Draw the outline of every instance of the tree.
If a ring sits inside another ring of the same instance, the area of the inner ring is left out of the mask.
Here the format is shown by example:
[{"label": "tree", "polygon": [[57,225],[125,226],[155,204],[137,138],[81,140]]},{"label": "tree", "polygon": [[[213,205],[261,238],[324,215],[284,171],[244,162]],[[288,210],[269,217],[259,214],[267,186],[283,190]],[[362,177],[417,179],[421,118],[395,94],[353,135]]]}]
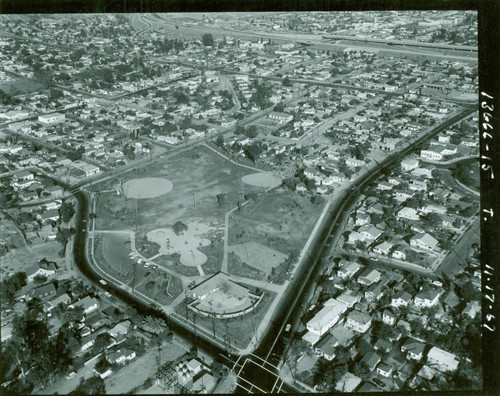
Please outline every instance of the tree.
[{"label": "tree", "polygon": [[111,336],[108,332],[104,332],[99,334],[96,338],[92,349],[94,353],[98,353],[100,352],[109,346],[111,342]]},{"label": "tree", "polygon": [[290,79],[288,76],[284,78],[282,82],[283,85],[286,86],[291,86],[292,84]]},{"label": "tree", "polygon": [[214,46],[214,40],[212,34],[208,33],[202,35],[202,42],[204,46]]},{"label": "tree", "polygon": [[222,134],[219,134],[216,139],[215,144],[220,147],[222,147],[224,144],[224,138]]},{"label": "tree", "polygon": [[105,387],[105,383],[103,379],[98,376],[94,376],[87,379],[85,379],[82,377],[78,386],[71,394],[78,395],[101,394],[105,394],[106,390]]},{"label": "tree", "polygon": [[354,365],[353,374],[365,380],[367,380],[370,375],[370,370],[368,366],[363,362],[358,362],[358,363]]},{"label": "tree", "polygon": [[163,332],[168,329],[168,328],[164,320],[160,318],[149,315],[143,319],[143,328],[147,331],[154,334],[159,334]]},{"label": "tree", "polygon": [[180,221],[177,221],[172,228],[175,234],[178,235],[182,234],[185,230],[186,232],[188,228],[188,226]]}]

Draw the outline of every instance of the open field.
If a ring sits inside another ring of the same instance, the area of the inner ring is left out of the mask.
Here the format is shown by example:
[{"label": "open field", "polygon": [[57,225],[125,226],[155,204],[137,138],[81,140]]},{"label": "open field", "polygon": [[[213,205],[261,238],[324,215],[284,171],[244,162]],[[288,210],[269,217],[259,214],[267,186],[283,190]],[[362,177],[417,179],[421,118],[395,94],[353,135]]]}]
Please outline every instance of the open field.
[{"label": "open field", "polygon": [[[213,320],[197,314],[190,310],[186,310],[186,301],[181,302],[175,309],[180,318],[186,319],[186,311],[188,320],[192,325],[194,318],[198,331],[202,331],[208,335],[213,337],[214,327],[215,324],[215,334],[219,337],[225,339],[227,344],[239,348],[243,348],[248,345],[257,328],[263,319],[270,305],[275,298],[275,294],[270,292],[266,292],[262,300],[254,310],[247,314],[233,319],[217,319]],[[249,287],[250,291],[255,288]]]},{"label": "open field", "polygon": [[[250,242],[254,242],[270,248],[289,256],[293,253],[296,258],[311,232],[324,206],[324,200],[317,204],[311,203],[309,197],[292,194],[288,192],[273,191],[259,198],[254,202],[231,214],[229,224],[229,246]],[[262,271],[265,272],[266,265],[262,265]]]},{"label": "open field", "polygon": [[269,276],[274,268],[278,266],[288,258],[287,255],[270,248],[254,242],[247,242],[242,244],[229,247],[229,251],[233,253],[245,264],[264,272],[265,276]]},{"label": "open field", "polygon": [[31,80],[23,79],[16,79],[16,80],[0,83],[0,90],[9,95],[16,95],[34,92],[39,90],[42,86],[42,85]]},{"label": "open field", "polygon": [[[139,231],[149,231],[159,228],[170,227],[178,221],[186,222],[202,222],[208,225],[223,225],[224,213],[244,200],[240,191],[242,187],[241,177],[254,172],[250,170],[231,163],[206,148],[202,147],[196,149],[195,153],[174,156],[163,164],[156,164],[154,168],[138,170],[128,175],[128,180],[155,177],[169,180],[172,184],[172,190],[167,194],[154,198],[129,199],[125,196],[112,193],[101,193],[98,199],[96,229],[134,229],[136,223]],[[120,185],[117,179],[99,185],[100,191],[113,189]],[[261,192],[262,188],[245,185],[244,190],[246,194]]]}]

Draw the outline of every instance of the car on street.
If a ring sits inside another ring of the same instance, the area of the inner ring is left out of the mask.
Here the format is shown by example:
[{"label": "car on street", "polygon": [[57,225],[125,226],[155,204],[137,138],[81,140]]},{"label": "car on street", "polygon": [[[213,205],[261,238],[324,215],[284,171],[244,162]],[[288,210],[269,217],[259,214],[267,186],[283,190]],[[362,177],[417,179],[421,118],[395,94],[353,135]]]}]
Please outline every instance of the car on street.
[{"label": "car on street", "polygon": [[375,384],[381,387],[385,387],[385,383],[379,379],[378,378],[374,378],[372,379]]},{"label": "car on street", "polygon": [[107,283],[105,280],[101,279],[100,278],[99,283],[103,284],[101,285],[106,285]]},{"label": "car on street", "polygon": [[309,308],[309,311],[315,310],[313,309],[317,306],[314,304]]},{"label": "car on street", "polygon": [[291,328],[291,324],[287,324],[285,328],[285,332],[288,332]]}]

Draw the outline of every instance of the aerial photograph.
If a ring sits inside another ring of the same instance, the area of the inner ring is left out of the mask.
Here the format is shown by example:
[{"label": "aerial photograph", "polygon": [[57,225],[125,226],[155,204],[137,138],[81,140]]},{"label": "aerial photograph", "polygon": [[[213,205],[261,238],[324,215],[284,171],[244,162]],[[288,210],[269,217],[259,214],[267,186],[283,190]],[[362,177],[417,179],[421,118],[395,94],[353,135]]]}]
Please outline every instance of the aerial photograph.
[{"label": "aerial photograph", "polygon": [[478,74],[478,28],[476,11],[431,11],[64,14],[0,14],[0,223],[1,329],[0,394],[138,394],[353,393],[357,392],[470,391],[483,389]]}]

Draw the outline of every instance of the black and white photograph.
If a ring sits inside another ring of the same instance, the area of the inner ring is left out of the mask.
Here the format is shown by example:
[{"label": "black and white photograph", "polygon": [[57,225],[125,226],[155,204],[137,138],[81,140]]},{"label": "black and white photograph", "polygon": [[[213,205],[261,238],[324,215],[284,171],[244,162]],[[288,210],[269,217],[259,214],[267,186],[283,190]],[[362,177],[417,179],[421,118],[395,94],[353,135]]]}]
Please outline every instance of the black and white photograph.
[{"label": "black and white photograph", "polygon": [[492,282],[499,249],[482,243],[500,208],[485,204],[485,178],[495,180],[489,151],[495,146],[496,92],[482,87],[480,28],[477,9],[430,10],[225,12],[56,12],[52,13],[0,12],[0,222],[1,324],[0,391],[6,394],[224,394],[402,392],[484,391],[497,375],[484,358],[494,356],[496,344],[484,341],[495,334],[496,305]]}]

